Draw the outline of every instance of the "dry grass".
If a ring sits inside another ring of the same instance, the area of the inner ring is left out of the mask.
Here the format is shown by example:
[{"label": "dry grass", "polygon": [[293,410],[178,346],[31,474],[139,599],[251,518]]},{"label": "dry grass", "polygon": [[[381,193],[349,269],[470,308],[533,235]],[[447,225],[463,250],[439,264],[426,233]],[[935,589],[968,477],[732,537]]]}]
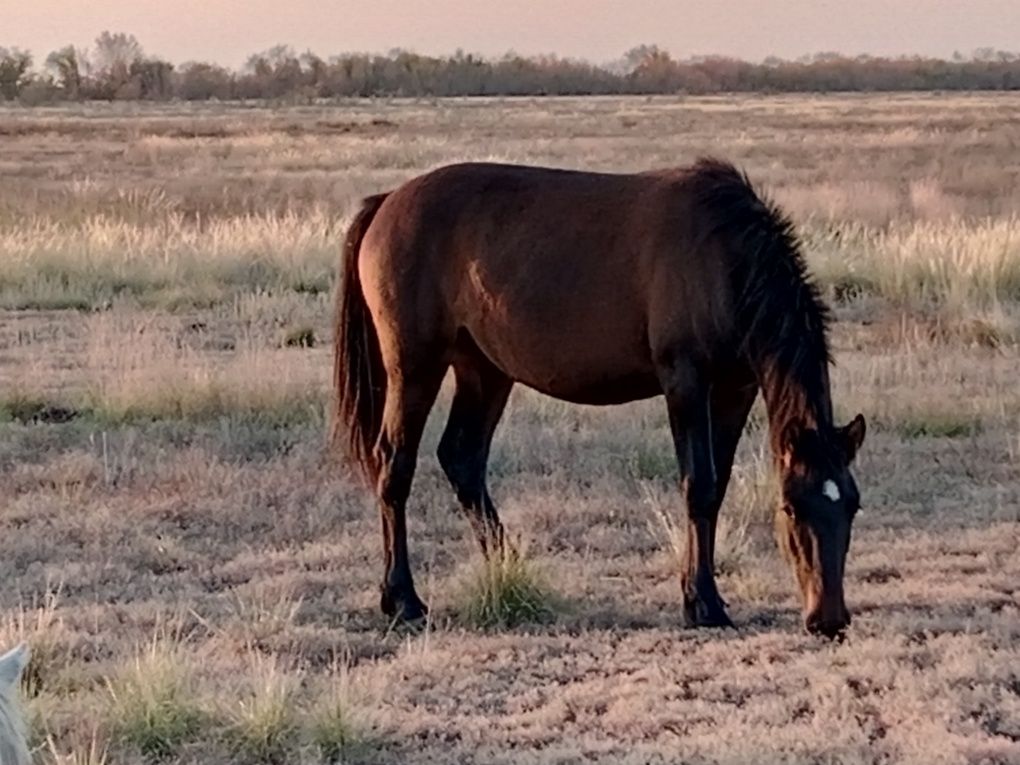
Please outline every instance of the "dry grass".
[{"label": "dry grass", "polygon": [[[0,109],[4,180],[0,200],[0,304],[0,357],[0,639],[33,644],[26,696],[38,761],[52,763],[406,762],[981,763],[1020,763],[1020,387],[1020,279],[1017,96],[952,96],[363,102],[299,109],[99,105],[28,112]],[[804,225],[809,258],[836,305],[833,384],[840,417],[865,412],[870,432],[857,470],[864,501],[849,560],[846,594],[855,619],[847,642],[834,646],[801,634],[794,582],[769,541],[774,483],[759,407],[741,445],[719,528],[719,584],[738,629],[710,634],[682,629],[676,554],[685,544],[668,421],[658,400],[609,409],[575,407],[516,390],[494,444],[490,480],[509,532],[528,553],[473,575],[476,543],[433,456],[449,391],[429,423],[409,515],[412,561],[433,616],[423,633],[394,629],[377,610],[381,560],[376,513],[353,476],[323,457],[323,410],[328,399],[330,288],[342,227],[358,198],[444,161],[488,157],[615,170],[677,164],[705,153],[723,154],[747,166]],[[339,119],[360,127],[341,133],[324,126]]]}]

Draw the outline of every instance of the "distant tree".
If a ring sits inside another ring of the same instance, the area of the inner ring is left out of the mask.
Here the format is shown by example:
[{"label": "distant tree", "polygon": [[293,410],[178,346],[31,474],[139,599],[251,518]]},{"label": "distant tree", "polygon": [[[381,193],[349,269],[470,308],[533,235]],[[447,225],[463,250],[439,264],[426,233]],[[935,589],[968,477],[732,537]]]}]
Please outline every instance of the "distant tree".
[{"label": "distant tree", "polygon": [[105,30],[96,38],[92,61],[95,82],[98,96],[110,100],[119,97],[124,98],[139,97],[140,89],[137,83],[132,83],[131,66],[145,57],[142,47],[134,36],[126,33],[111,33]]},{"label": "distant tree", "polygon": [[664,56],[668,58],[668,54],[660,49],[657,45],[642,44],[634,47],[629,50],[623,55],[624,73],[632,73],[642,66],[648,61]]},{"label": "distant tree", "polygon": [[192,62],[183,65],[178,71],[176,79],[176,95],[180,98],[194,101],[215,99],[226,100],[233,97],[234,85],[234,77],[227,69],[213,64],[197,62]]},{"label": "distant tree", "polygon": [[636,57],[639,53],[643,56],[638,62],[630,74],[631,81],[643,92],[659,93],[668,92],[674,92],[680,88],[680,82],[677,65],[668,53],[654,46],[643,46],[632,51],[631,55]]},{"label": "distant tree", "polygon": [[30,53],[16,48],[6,48],[0,47],[0,97],[4,100],[16,100],[25,86],[29,82],[32,63],[32,57]]},{"label": "distant tree", "polygon": [[656,45],[635,46],[614,63],[601,66],[551,55],[524,56],[511,52],[495,59],[459,50],[447,56],[430,56],[393,48],[386,55],[347,53],[326,60],[309,51],[299,55],[289,46],[279,45],[252,56],[239,73],[207,63],[189,63],[176,70],[169,62],[146,56],[134,35],[103,32],[90,52],[69,46],[48,55],[45,74],[31,72],[31,56],[16,49],[0,49],[0,99],[39,103],[59,97],[74,99],[165,99],[176,97],[191,100],[242,98],[307,100],[321,97],[527,95],[638,94],[673,93],[953,90],[1020,90],[1020,54],[983,47],[967,57],[955,52],[951,58],[847,56],[834,52],[819,52],[791,60],[770,56],[758,64],[720,55],[677,59]]},{"label": "distant tree", "polygon": [[288,95],[296,95],[303,83],[303,75],[300,61],[290,46],[278,45],[261,53],[250,56],[239,84],[243,96],[255,98],[281,98]]},{"label": "distant tree", "polygon": [[53,73],[64,98],[75,101],[81,97],[83,80],[82,54],[73,46],[69,45],[57,51],[51,52],[47,58],[47,68]]},{"label": "distant tree", "polygon": [[172,97],[174,84],[172,78],[174,66],[168,62],[155,58],[142,59],[138,58],[132,62],[129,69],[129,81],[133,91],[137,93],[136,98],[147,100],[166,100]]},{"label": "distant tree", "polygon": [[23,86],[19,95],[19,102],[26,106],[34,106],[53,103],[61,99],[61,90],[49,75],[31,75]]}]

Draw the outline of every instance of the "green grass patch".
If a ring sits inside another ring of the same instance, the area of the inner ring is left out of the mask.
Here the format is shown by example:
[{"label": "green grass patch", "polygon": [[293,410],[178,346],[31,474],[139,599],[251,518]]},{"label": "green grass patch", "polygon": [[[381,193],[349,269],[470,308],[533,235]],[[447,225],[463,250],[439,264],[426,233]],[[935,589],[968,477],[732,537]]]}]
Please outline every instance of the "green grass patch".
[{"label": "green grass patch", "polygon": [[341,763],[347,761],[367,745],[362,725],[359,719],[359,711],[350,694],[349,678],[345,667],[337,670],[335,678],[307,716],[307,738],[317,751],[322,760],[327,763]]},{"label": "green grass patch", "polygon": [[168,759],[174,757],[183,745],[197,737],[202,730],[207,716],[195,701],[195,690],[190,671],[190,665],[176,644],[155,641],[139,652],[131,664],[109,681],[111,700],[110,716],[115,737],[136,748],[146,757],[152,759]]},{"label": "green grass patch", "polygon": [[300,730],[295,703],[299,683],[296,677],[285,672],[274,659],[253,655],[248,685],[240,690],[236,702],[224,705],[222,714],[225,725],[225,740],[241,761],[260,763],[286,762],[288,753],[300,743]]},{"label": "green grass patch", "polygon": [[526,555],[508,547],[502,554],[494,554],[483,560],[469,575],[463,587],[459,612],[460,620],[470,626],[483,629],[510,628],[525,624],[541,624],[553,621],[560,606],[558,599],[548,585],[545,577]]},{"label": "green grass patch", "polygon": [[912,440],[922,438],[964,438],[973,436],[982,432],[983,426],[981,420],[971,416],[946,413],[933,414],[924,415],[911,415],[900,421],[895,428],[898,435],[905,440]]}]

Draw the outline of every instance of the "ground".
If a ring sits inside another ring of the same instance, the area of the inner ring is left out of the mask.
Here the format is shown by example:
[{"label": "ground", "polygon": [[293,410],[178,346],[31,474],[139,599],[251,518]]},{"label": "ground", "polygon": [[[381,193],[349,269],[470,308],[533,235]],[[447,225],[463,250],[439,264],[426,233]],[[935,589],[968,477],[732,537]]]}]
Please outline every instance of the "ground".
[{"label": "ground", "polygon": [[[24,689],[39,762],[655,763],[1020,763],[1020,221],[1018,96],[922,96],[386,101],[307,106],[101,106],[0,110],[0,532],[0,648],[26,637],[36,654]],[[547,619],[487,628],[464,616],[464,598],[481,556],[433,455],[450,395],[446,388],[429,425],[410,510],[410,541],[419,590],[433,607],[430,622],[418,631],[391,624],[377,611],[381,556],[377,511],[360,481],[326,449],[331,292],[342,232],[360,198],[446,161],[493,158],[609,170],[636,170],[688,162],[708,152],[734,159],[791,213],[835,316],[833,386],[838,417],[864,412],[870,429],[855,470],[864,500],[848,561],[846,598],[855,618],[846,640],[835,644],[803,633],[793,576],[771,542],[771,466],[759,403],[742,444],[721,530],[719,585],[737,629],[703,632],[684,628],[671,526],[681,508],[662,401],[604,409],[566,405],[518,388],[497,435],[490,472],[494,497],[548,602]]]}]

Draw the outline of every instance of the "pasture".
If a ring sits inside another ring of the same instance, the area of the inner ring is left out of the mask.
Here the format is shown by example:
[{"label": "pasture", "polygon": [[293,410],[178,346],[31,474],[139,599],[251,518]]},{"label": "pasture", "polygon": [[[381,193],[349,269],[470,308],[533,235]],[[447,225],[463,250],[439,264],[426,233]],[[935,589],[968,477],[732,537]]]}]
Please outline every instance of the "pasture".
[{"label": "pasture", "polygon": [[[153,762],[576,763],[1020,763],[1020,122],[1020,95],[938,95],[361,101],[326,106],[118,105],[0,110],[0,652],[26,638],[34,653],[23,684],[37,762],[89,765]],[[449,401],[448,385],[429,423],[408,514],[412,562],[432,616],[420,631],[389,624],[377,608],[382,565],[378,512],[355,476],[325,452],[333,285],[343,231],[361,198],[443,163],[478,158],[623,172],[684,164],[707,153],[742,165],[797,221],[809,262],[835,311],[833,388],[838,421],[864,411],[870,431],[855,468],[863,503],[848,560],[846,596],[854,621],[843,643],[804,634],[796,586],[772,539],[773,482],[760,401],[742,442],[721,520],[718,581],[736,630],[685,630],[678,573],[680,502],[665,407],[661,399],[607,409],[571,406],[516,388],[493,445],[489,483],[509,534],[526,556],[517,571],[525,603],[504,613],[480,601],[477,545],[434,456]]]}]

